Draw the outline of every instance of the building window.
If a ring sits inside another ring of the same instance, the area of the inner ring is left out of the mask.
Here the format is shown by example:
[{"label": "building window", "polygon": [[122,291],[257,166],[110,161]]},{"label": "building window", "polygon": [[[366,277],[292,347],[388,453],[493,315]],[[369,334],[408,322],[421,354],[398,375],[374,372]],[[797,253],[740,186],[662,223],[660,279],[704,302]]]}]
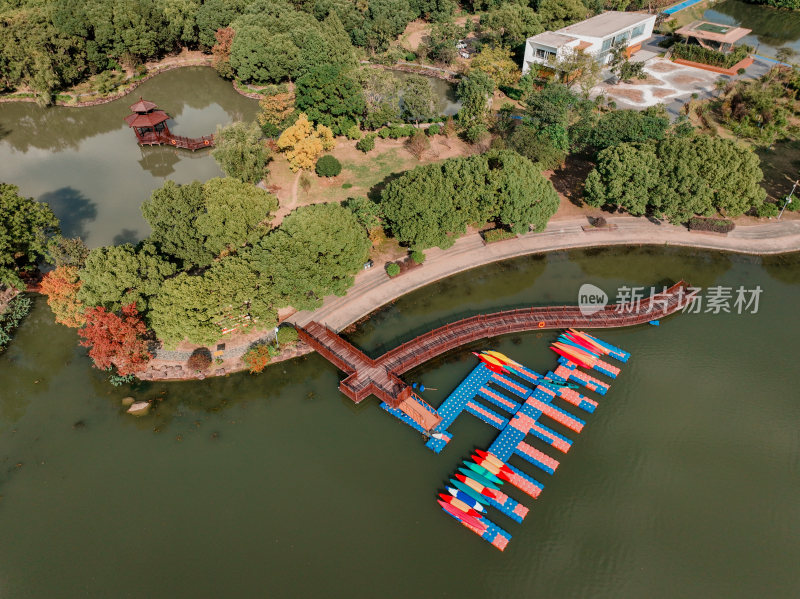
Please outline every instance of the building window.
[{"label": "building window", "polygon": [[611,48],[612,42],[612,38],[607,38],[609,39],[604,40],[601,47],[601,52],[605,52],[609,50]]},{"label": "building window", "polygon": [[641,36],[644,32],[645,28],[645,24],[642,24],[633,29],[632,33],[632,37],[637,37]]},{"label": "building window", "polygon": [[626,31],[622,33],[621,33],[614,38],[614,44],[625,44],[630,37],[632,31]]},{"label": "building window", "polygon": [[543,59],[546,57],[546,53],[544,50],[540,49],[536,49],[536,57],[539,58]]}]

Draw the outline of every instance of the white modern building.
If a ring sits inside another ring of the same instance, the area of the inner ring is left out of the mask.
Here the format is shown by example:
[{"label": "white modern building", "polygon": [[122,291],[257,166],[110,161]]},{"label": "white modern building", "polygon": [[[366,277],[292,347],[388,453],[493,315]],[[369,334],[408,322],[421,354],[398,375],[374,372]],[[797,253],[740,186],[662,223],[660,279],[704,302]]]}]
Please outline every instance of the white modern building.
[{"label": "white modern building", "polygon": [[608,62],[611,48],[618,43],[625,43],[629,56],[640,49],[642,42],[651,37],[657,15],[648,13],[610,11],[552,32],[544,32],[528,38],[526,42],[522,73],[527,74],[535,65],[550,66],[555,61],[573,51],[583,51],[594,56],[602,65]]}]

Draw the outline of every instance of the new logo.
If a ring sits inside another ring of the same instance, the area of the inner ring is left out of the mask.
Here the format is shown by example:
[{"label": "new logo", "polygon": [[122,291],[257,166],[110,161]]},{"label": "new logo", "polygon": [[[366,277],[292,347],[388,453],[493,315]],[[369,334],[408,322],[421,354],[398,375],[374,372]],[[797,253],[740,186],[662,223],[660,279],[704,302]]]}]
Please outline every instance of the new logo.
[{"label": "new logo", "polygon": [[589,316],[603,309],[608,304],[608,296],[603,290],[596,286],[585,282],[579,289],[578,305],[581,312],[584,316]]}]

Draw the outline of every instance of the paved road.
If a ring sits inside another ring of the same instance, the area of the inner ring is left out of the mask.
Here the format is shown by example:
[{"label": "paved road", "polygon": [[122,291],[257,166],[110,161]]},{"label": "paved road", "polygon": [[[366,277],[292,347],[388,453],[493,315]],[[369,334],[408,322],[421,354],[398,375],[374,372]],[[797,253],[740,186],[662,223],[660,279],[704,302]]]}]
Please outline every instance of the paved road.
[{"label": "paved road", "polygon": [[664,223],[656,224],[644,218],[622,216],[607,218],[608,222],[617,226],[616,230],[584,232],[582,228],[587,222],[584,218],[551,222],[544,232],[527,234],[514,239],[485,246],[477,233],[461,237],[449,250],[431,249],[426,252],[427,259],[423,267],[411,271],[395,279],[390,279],[379,266],[359,274],[353,286],[344,297],[329,296],[319,310],[299,312],[289,319],[290,323],[302,325],[312,320],[319,321],[338,331],[398,297],[435,281],[484,264],[528,254],[574,248],[609,245],[675,245],[754,254],[773,254],[800,250],[800,221],[784,221],[758,225],[738,227],[726,236],[710,234],[691,233],[684,228]]}]

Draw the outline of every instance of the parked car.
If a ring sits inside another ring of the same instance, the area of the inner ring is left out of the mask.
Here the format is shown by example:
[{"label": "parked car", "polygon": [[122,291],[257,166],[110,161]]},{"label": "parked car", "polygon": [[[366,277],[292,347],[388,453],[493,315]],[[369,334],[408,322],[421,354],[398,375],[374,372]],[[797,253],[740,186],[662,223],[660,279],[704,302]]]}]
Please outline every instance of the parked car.
[{"label": "parked car", "polygon": [[364,263],[363,269],[366,270],[367,270],[373,267],[374,263],[371,259]]},{"label": "parked car", "polygon": [[470,58],[470,54],[467,52],[462,50],[462,51],[459,52],[459,55],[461,58],[468,59]]},{"label": "parked car", "polygon": [[467,48],[467,43],[463,40],[459,40],[456,44],[456,48],[460,50],[463,50]]}]

